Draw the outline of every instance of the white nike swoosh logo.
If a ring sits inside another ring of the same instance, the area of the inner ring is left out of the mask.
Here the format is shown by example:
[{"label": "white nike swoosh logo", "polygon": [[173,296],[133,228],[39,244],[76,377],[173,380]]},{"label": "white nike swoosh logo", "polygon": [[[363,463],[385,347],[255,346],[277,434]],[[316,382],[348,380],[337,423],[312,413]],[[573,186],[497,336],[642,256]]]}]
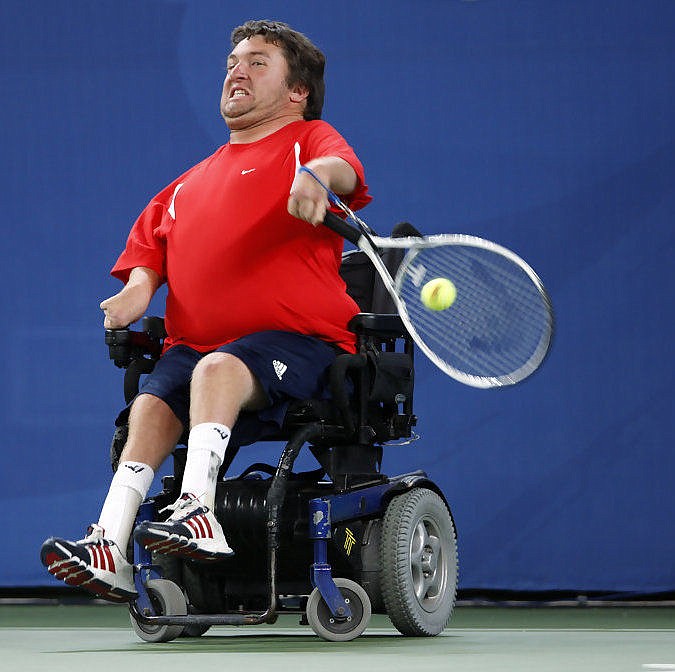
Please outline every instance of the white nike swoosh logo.
[{"label": "white nike swoosh logo", "polygon": [[241,172],[241,175],[244,175],[252,172],[256,170],[255,168],[251,169],[243,170]]}]

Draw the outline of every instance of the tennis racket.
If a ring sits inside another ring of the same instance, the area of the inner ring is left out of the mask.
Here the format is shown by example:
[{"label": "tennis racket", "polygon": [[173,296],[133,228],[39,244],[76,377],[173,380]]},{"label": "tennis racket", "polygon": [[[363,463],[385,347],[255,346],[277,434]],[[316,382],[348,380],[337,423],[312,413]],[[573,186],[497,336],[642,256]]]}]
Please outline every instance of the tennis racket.
[{"label": "tennis racket", "polygon": [[[300,170],[309,173],[326,191],[331,202],[346,214],[348,222],[328,210],[323,224],[354,244],[368,256],[393,300],[404,324],[416,344],[437,367],[457,381],[478,388],[500,387],[518,383],[534,372],[542,363],[549,349],[553,331],[553,314],[551,302],[541,280],[530,266],[515,253],[493,242],[471,235],[449,234],[395,238],[379,237],[340,200],[311,170],[304,166]],[[422,298],[423,293],[439,281],[456,296],[447,308],[433,310]],[[394,278],[378,254],[386,248],[402,248],[406,252]]]}]

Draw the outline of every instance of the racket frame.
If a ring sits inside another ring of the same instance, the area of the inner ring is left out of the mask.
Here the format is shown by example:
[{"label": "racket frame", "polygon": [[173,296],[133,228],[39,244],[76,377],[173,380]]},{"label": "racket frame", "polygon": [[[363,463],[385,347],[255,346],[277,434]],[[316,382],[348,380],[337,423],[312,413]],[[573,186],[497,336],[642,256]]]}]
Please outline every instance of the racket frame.
[{"label": "racket frame", "polygon": [[[299,170],[310,174],[326,191],[330,202],[344,212],[348,219],[354,222],[359,228],[353,227],[330,210],[326,214],[323,224],[364,252],[374,266],[397,308],[400,317],[414,342],[431,361],[446,374],[459,382],[472,387],[484,389],[513,385],[532,374],[543,362],[550,348],[553,331],[553,313],[551,300],[541,280],[531,266],[511,250],[489,240],[467,234],[439,234],[422,237],[387,238],[378,236],[333,192],[325,185],[311,169],[301,165]],[[485,250],[504,257],[524,271],[538,292],[545,306],[547,318],[541,337],[533,353],[523,365],[508,374],[496,376],[481,376],[464,372],[452,366],[440,357],[428,346],[415,327],[410,317],[405,303],[400,296],[401,287],[407,271],[420,250],[451,245],[466,246]],[[382,249],[403,249],[407,250],[394,279],[378,253]]]}]

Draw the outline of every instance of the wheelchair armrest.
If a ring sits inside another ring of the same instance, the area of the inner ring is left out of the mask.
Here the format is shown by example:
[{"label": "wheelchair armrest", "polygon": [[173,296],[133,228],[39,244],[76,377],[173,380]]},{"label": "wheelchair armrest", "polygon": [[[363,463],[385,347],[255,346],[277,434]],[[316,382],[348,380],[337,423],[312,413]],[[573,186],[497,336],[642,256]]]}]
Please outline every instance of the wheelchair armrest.
[{"label": "wheelchair armrest", "polygon": [[403,337],[407,336],[407,331],[399,315],[393,314],[359,313],[352,318],[347,327],[356,334],[371,335],[377,335],[384,338]]},{"label": "wheelchair armrest", "polygon": [[163,318],[155,317],[144,317],[141,322],[142,332],[128,329],[105,329],[105,342],[109,350],[109,356],[114,362],[117,367],[125,369],[124,382],[124,397],[128,404],[138,392],[141,376],[151,372],[161,355],[163,347],[163,340],[166,335]]},{"label": "wheelchair armrest", "polygon": [[164,318],[157,316],[144,316],[141,320],[141,330],[153,339],[163,340],[167,335]]},{"label": "wheelchair armrest", "polygon": [[105,342],[109,350],[109,356],[119,368],[128,368],[133,361],[142,360],[156,361],[162,353],[163,340],[166,335],[163,319],[156,317],[144,317],[141,322],[142,331],[135,331],[127,328],[121,329],[105,329]]}]

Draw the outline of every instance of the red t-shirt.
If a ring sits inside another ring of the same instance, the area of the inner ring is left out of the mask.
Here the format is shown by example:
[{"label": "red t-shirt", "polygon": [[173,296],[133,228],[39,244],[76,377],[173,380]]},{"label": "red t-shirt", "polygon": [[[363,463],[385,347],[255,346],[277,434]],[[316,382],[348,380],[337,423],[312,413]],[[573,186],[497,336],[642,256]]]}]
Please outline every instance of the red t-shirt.
[{"label": "red t-shirt", "polygon": [[124,250],[112,270],[112,275],[126,282],[133,267],[145,266],[155,270],[168,285],[165,321],[168,334],[164,348],[182,343],[202,352],[211,351],[242,336],[264,330],[282,330],[314,336],[354,352],[354,336],[346,329],[348,321],[360,310],[346,292],[345,285],[338,273],[344,240],[322,225],[316,226],[291,216],[286,209],[290,189],[298,165],[323,155],[345,159],[358,174],[358,186],[349,199],[352,210],[365,206],[370,200],[365,183],[363,167],[345,140],[328,123],[317,121],[297,121],[254,143],[225,145],[170,184],[151,201],[134,224]]}]

